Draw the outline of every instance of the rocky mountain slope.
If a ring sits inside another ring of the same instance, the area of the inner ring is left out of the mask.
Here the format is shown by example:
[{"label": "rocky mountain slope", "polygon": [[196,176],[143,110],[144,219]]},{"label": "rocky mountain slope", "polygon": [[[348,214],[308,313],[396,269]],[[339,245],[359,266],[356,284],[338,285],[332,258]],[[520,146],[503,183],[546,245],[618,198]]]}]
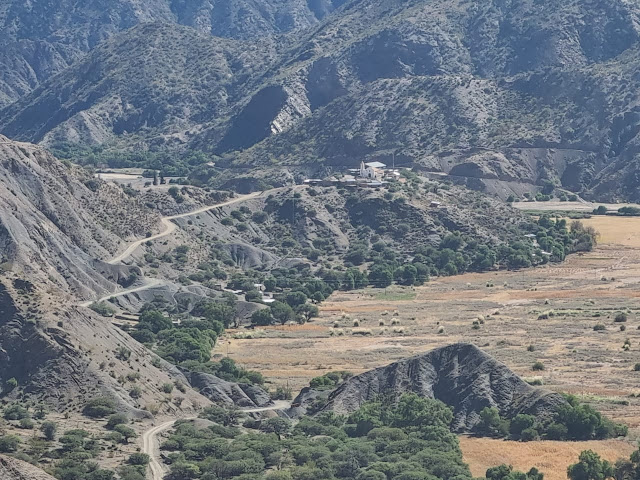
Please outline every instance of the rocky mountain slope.
[{"label": "rocky mountain slope", "polygon": [[120,32],[142,23],[159,22],[187,25],[201,32],[217,36],[242,39],[259,38],[305,29],[315,24],[343,2],[343,0],[289,0],[285,1],[227,0],[120,0],[114,1],[92,0],[79,3],[66,0],[51,2],[40,2],[5,0],[0,5],[0,72],[0,106],[11,103],[35,88],[42,82],[65,69],[101,42]]},{"label": "rocky mountain slope", "polygon": [[0,456],[0,478],[8,480],[54,480],[54,478],[38,468],[26,462],[13,458],[5,456]]},{"label": "rocky mountain slope", "polygon": [[[230,113],[230,108],[243,91],[242,84],[273,55],[270,45],[265,43],[260,46],[216,38],[201,34],[192,29],[168,24],[144,24],[106,42],[73,66],[3,112],[6,123],[5,133],[12,138],[28,138],[32,141],[48,144],[64,141],[97,144],[107,143],[116,136],[126,136],[130,142],[144,131],[154,131],[154,142],[164,144],[185,144],[195,132],[189,129],[204,121],[221,121]],[[26,124],[30,125],[28,133],[22,129]]]},{"label": "rocky mountain slope", "polygon": [[[362,403],[373,400],[382,395],[390,395],[397,400],[402,394],[409,392],[440,400],[452,408],[454,415],[452,429],[456,431],[472,431],[480,419],[479,414],[484,407],[496,407],[503,418],[512,418],[521,413],[548,419],[565,400],[560,394],[530,386],[501,363],[471,344],[454,344],[355,376],[347,380],[329,395],[328,402],[321,411],[331,410],[341,414],[348,414],[357,410]],[[304,397],[311,397],[307,391]]]},{"label": "rocky mountain slope", "polygon": [[[308,27],[340,3],[291,2],[291,8],[267,2],[259,19],[271,19],[264,25],[253,16],[257,7],[251,2],[225,2],[222,15],[216,3],[175,3],[169,8],[156,8],[149,20],[178,21],[207,35],[167,26],[146,26],[120,35],[0,113],[0,131],[18,139],[51,144],[66,141],[94,144],[105,143],[114,149],[136,147],[196,149],[224,156],[225,166],[283,166],[354,165],[364,158],[390,158],[394,152],[399,161],[475,181],[477,187],[495,180],[535,186],[546,180],[600,199],[637,198],[636,177],[638,123],[637,114],[640,6],[622,0],[566,1],[483,2],[350,0],[315,27]],[[210,33],[245,39],[259,37],[257,45],[209,38]],[[294,33],[287,42],[271,42],[273,30],[288,29]],[[234,25],[211,29],[212,18],[219,14]]]},{"label": "rocky mountain slope", "polygon": [[64,165],[43,149],[35,145],[13,142],[0,135],[0,261],[2,269],[30,279],[32,283],[46,283],[59,290],[83,298],[114,290],[118,283],[136,272],[135,268],[109,265],[99,259],[108,258],[120,248],[125,238],[142,236],[157,227],[158,216],[144,205],[125,194],[121,188],[98,181],[82,170]]},{"label": "rocky mountain slope", "polygon": [[[3,398],[9,402],[25,396],[31,400],[42,402],[54,410],[71,414],[79,412],[88,401],[100,397],[108,397],[116,402],[119,409],[138,417],[151,416],[146,410],[156,403],[165,411],[177,411],[177,404],[163,402],[165,395],[161,390],[163,383],[180,383],[188,387],[188,381],[175,367],[161,360],[119,328],[85,308],[75,307],[60,301],[59,296],[12,274],[4,274],[0,280],[0,378]],[[208,403],[207,399],[186,388],[185,393],[175,392],[184,399],[179,408],[187,411]],[[140,378],[132,383],[117,381],[137,372]],[[136,385],[141,386],[141,395],[134,399],[128,391]],[[15,377],[19,386],[9,392],[6,381]]]}]

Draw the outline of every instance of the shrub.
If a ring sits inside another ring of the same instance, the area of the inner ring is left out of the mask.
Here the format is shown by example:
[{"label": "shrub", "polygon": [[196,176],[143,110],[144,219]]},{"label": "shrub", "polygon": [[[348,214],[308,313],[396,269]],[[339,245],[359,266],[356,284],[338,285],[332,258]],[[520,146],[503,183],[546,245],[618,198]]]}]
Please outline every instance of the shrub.
[{"label": "shrub", "polygon": [[50,421],[46,421],[41,425],[40,429],[44,436],[46,440],[50,441],[54,440],[56,431],[57,431],[57,424],[54,422]]},{"label": "shrub", "polygon": [[535,428],[531,427],[523,430],[521,433],[520,439],[525,442],[538,440],[539,438],[539,434],[538,432]]},{"label": "shrub", "polygon": [[8,379],[5,384],[7,392],[10,392],[14,390],[18,385],[18,383],[16,379],[12,377],[13,378]]},{"label": "shrub", "polygon": [[19,423],[20,428],[29,430],[33,429],[35,425],[33,421],[29,418],[28,417],[26,418],[22,418]]},{"label": "shrub", "polygon": [[150,460],[149,455],[148,455],[144,453],[132,453],[127,461],[127,463],[131,465],[144,466],[148,465]]},{"label": "shrub", "polygon": [[534,363],[532,367],[532,370],[537,371],[541,371],[545,370],[545,367],[543,363],[538,361]]},{"label": "shrub", "polygon": [[636,363],[634,366],[634,371],[640,371],[640,363]]},{"label": "shrub", "polygon": [[100,315],[104,317],[113,317],[117,311],[112,307],[103,301],[99,303],[95,303],[91,304],[89,308]]},{"label": "shrub", "polygon": [[529,429],[533,427],[536,421],[535,416],[523,414],[519,414],[512,419],[510,426],[510,433],[518,438],[522,435],[523,431]]},{"label": "shrub", "polygon": [[115,403],[113,399],[105,397],[98,397],[91,400],[84,406],[83,413],[87,416],[94,418],[103,418],[116,412]]},{"label": "shrub", "polygon": [[552,440],[566,440],[568,434],[568,430],[566,426],[562,424],[558,423],[551,423],[546,429],[545,435],[547,439]]},{"label": "shrub", "polygon": [[167,394],[171,394],[173,390],[174,386],[173,384],[169,383],[164,383],[161,388],[162,392]]},{"label": "shrub", "polygon": [[606,330],[606,328],[604,324],[596,324],[593,328],[594,331],[602,331]]},{"label": "shrub", "polygon": [[509,421],[501,417],[497,408],[493,408],[485,407],[480,413],[480,420],[476,428],[481,433],[492,436],[504,437],[508,434],[510,427]]},{"label": "shrub", "polygon": [[129,439],[135,438],[137,435],[133,429],[132,428],[125,425],[117,425],[114,430],[116,432],[122,435],[123,440],[125,444],[128,443]]},{"label": "shrub", "polygon": [[7,420],[20,420],[24,418],[29,418],[29,413],[27,409],[18,404],[12,404],[5,408],[3,417]]},{"label": "shrub", "polygon": [[138,386],[134,386],[129,392],[129,396],[134,399],[139,399],[142,395],[142,391],[140,387]]},{"label": "shrub", "polygon": [[126,415],[122,413],[117,413],[115,414],[110,416],[107,421],[106,428],[110,429],[114,429],[117,425],[123,424],[127,424],[129,420],[128,419],[127,415]]},{"label": "shrub", "polygon": [[4,453],[8,453],[15,452],[20,444],[20,438],[14,435],[7,435],[5,436],[0,436],[0,452]]},{"label": "shrub", "polygon": [[627,318],[627,314],[623,312],[620,312],[615,316],[614,321],[617,323],[622,323],[627,322],[628,316]]}]

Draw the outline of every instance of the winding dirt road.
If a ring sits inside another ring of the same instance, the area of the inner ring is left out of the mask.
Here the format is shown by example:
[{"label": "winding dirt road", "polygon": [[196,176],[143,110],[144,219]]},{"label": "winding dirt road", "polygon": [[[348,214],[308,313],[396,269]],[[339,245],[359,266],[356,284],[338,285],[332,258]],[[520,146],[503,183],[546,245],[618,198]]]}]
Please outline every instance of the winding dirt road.
[{"label": "winding dirt road", "polygon": [[165,228],[163,231],[155,235],[132,242],[124,251],[117,256],[107,261],[108,264],[114,265],[121,262],[132,254],[138,248],[144,243],[162,238],[169,235],[177,229],[177,225],[172,221],[174,220],[189,217],[215,209],[251,199],[261,195],[261,192],[255,192],[250,194],[239,196],[228,201],[210,206],[206,206],[186,213],[161,218],[161,221]]},{"label": "winding dirt road", "polygon": [[[198,417],[185,417],[187,418],[176,419],[164,422],[149,429],[142,434],[142,452],[148,454],[150,459],[149,466],[146,477],[150,480],[162,480],[166,472],[166,468],[160,460],[160,446],[158,438],[161,434],[172,428],[177,420],[193,420]],[[271,406],[240,410],[245,413],[255,413],[285,409],[291,407],[291,402],[287,401],[277,401]]]},{"label": "winding dirt road", "polygon": [[[218,208],[245,201],[260,196],[263,192],[255,192],[250,194],[239,196],[228,201],[213,205],[202,207],[192,211],[181,214],[161,218],[161,222],[164,226],[164,230],[157,234],[141,239],[134,241],[122,252],[115,257],[105,262],[112,265],[120,263],[134,253],[140,246],[146,242],[156,240],[167,236],[174,232],[178,227],[173,221],[178,219],[185,218],[209,211]],[[82,307],[89,307],[92,303],[97,303],[128,294],[143,291],[154,287],[162,283],[156,279],[149,280],[145,279],[145,284],[119,291],[106,295],[98,299],[77,304]]]}]

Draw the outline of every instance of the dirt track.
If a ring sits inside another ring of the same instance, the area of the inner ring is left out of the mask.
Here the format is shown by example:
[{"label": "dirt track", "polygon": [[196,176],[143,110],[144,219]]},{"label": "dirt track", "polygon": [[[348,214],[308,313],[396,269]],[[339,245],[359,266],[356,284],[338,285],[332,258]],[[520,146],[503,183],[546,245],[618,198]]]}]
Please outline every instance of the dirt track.
[{"label": "dirt track", "polygon": [[[231,200],[217,204],[203,207],[185,213],[161,218],[161,221],[165,228],[162,232],[152,236],[134,241],[122,252],[115,257],[107,261],[108,264],[114,265],[121,262],[131,255],[144,243],[162,238],[167,236],[174,232],[178,227],[173,221],[181,218],[185,218],[209,211],[218,208],[241,202],[260,196],[264,192],[255,192],[250,194],[237,197]],[[154,287],[162,283],[156,279],[149,280],[145,279],[144,284],[134,287],[112,293],[98,299],[77,304],[82,307],[88,307],[92,304],[97,303],[128,294],[143,291]]]},{"label": "dirt track", "polygon": [[202,207],[198,209],[182,214],[164,217],[160,220],[164,226],[163,231],[155,235],[132,242],[124,251],[115,257],[106,262],[113,265],[121,262],[128,257],[139,247],[146,242],[159,239],[169,235],[177,229],[177,225],[172,221],[177,219],[184,218],[196,215],[218,208],[245,201],[252,198],[259,196],[262,192],[254,192],[254,193],[237,197],[231,200],[221,203],[209,206]]},{"label": "dirt track", "polygon": [[[149,455],[150,461],[147,477],[151,480],[162,480],[166,472],[164,465],[160,462],[160,448],[158,436],[172,427],[178,419],[168,421],[164,422],[149,429],[142,434],[142,452]],[[255,413],[285,409],[291,407],[291,402],[285,401],[275,401],[273,406],[250,409],[241,409],[245,413]],[[192,420],[197,417],[189,417],[182,420]]]}]

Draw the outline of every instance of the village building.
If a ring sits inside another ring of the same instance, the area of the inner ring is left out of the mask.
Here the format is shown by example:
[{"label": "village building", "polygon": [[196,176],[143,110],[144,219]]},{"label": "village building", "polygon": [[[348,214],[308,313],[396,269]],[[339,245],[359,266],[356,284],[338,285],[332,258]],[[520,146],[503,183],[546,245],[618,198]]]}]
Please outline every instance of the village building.
[{"label": "village building", "polygon": [[370,163],[361,162],[359,173],[359,177],[379,181],[383,179],[385,175],[385,171],[386,165],[380,162],[368,162]]}]

